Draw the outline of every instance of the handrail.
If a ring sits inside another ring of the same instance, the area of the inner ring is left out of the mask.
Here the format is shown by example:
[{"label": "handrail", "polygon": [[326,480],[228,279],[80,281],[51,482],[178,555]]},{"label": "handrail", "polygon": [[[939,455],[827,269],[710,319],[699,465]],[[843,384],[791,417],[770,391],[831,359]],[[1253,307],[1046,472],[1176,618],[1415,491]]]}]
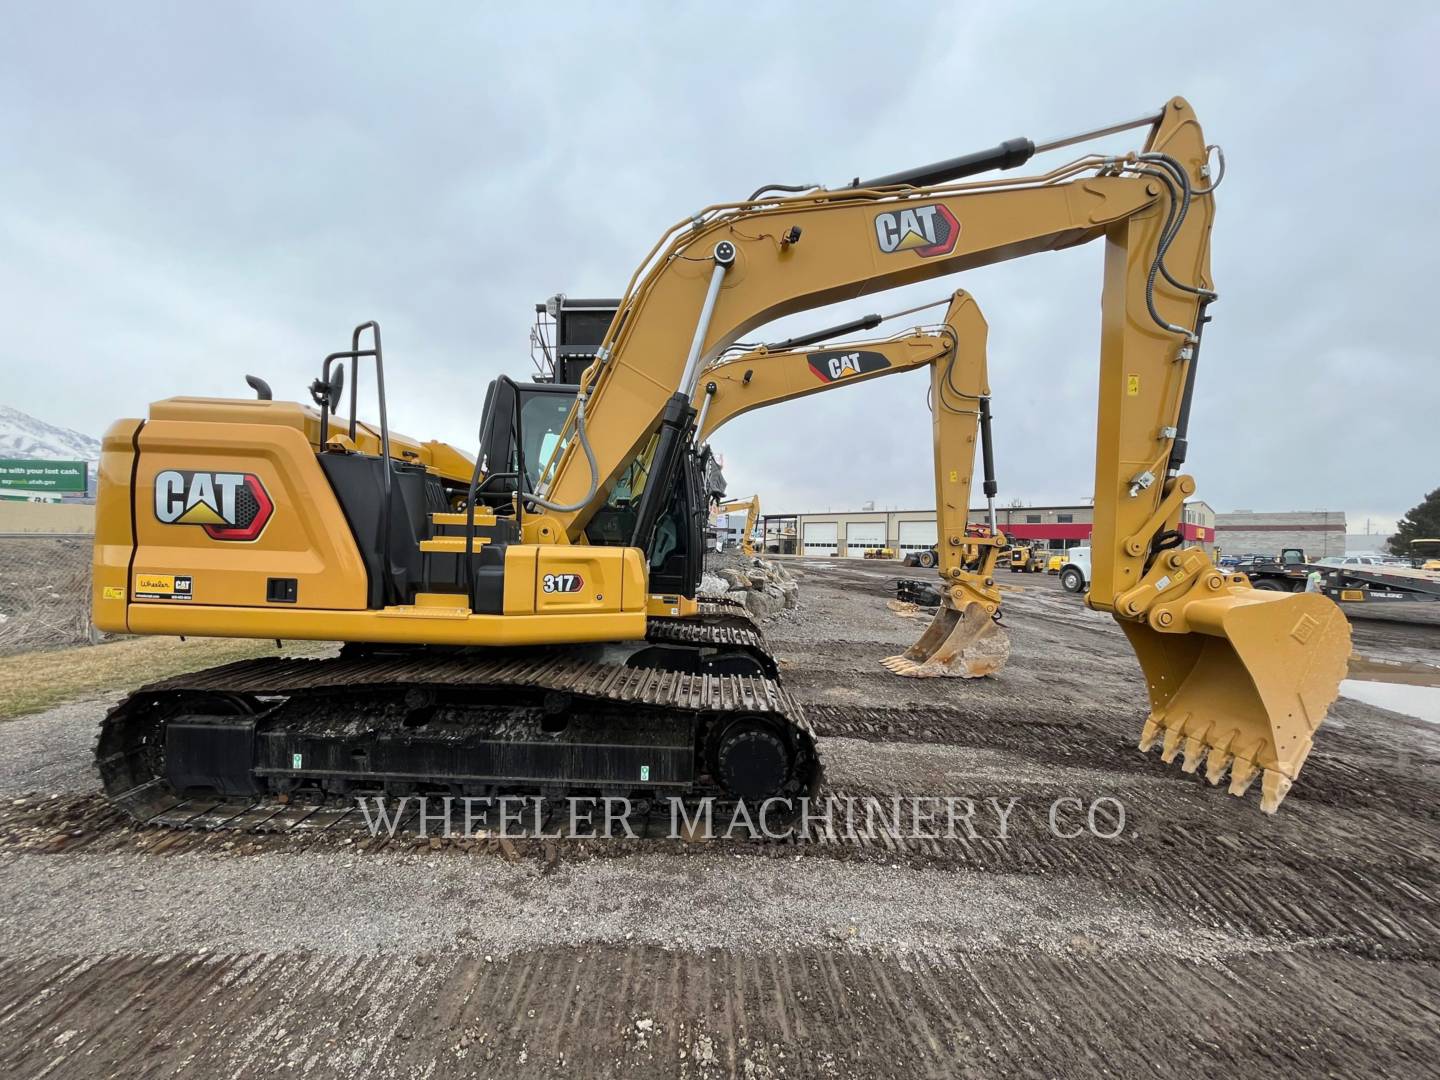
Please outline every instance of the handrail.
[{"label": "handrail", "polygon": [[[392,508],[392,462],[383,367],[383,353],[378,322],[371,320],[356,326],[352,333],[351,350],[327,354],[322,364],[322,382],[329,384],[332,364],[351,360],[351,397],[348,435],[352,442],[356,438],[358,403],[358,361],[363,358],[374,358],[377,375],[377,392],[380,420],[382,476],[381,550],[383,560],[382,583],[385,602],[399,599],[399,591],[394,580],[391,556]],[[328,440],[331,403],[327,394],[321,404],[320,431],[320,446],[322,453]],[[360,349],[361,336],[367,329],[371,332],[372,346],[368,349]]]}]

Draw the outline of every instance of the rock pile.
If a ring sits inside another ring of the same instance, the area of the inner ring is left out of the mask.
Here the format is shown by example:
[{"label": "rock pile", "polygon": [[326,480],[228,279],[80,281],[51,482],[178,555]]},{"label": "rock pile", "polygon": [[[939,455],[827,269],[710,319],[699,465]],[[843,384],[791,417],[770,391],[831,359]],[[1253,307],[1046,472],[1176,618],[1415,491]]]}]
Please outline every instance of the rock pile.
[{"label": "rock pile", "polygon": [[757,558],[740,560],[739,565],[715,567],[705,573],[700,589],[701,594],[722,595],[742,601],[752,617],[758,621],[773,617],[798,603],[799,587],[789,570],[779,562]]}]

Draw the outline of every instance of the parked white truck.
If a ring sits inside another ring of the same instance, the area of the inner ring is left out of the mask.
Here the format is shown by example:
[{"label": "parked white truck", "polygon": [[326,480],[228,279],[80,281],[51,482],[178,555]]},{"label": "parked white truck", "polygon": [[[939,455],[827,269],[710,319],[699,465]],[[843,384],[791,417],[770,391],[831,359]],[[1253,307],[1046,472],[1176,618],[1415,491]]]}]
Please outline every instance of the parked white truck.
[{"label": "parked white truck", "polygon": [[1067,560],[1060,570],[1060,581],[1062,588],[1071,593],[1083,593],[1088,587],[1091,570],[1091,549],[1088,545],[1069,549],[1066,553]]}]

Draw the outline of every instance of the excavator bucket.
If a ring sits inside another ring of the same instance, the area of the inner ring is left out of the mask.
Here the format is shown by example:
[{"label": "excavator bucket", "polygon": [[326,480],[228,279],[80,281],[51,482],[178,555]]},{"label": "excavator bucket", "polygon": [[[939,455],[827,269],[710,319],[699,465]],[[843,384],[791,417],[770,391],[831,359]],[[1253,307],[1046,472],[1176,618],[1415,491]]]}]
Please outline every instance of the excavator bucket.
[{"label": "excavator bucket", "polygon": [[1247,589],[1188,602],[1182,612],[1191,633],[1165,633],[1142,623],[1119,620],[1140,660],[1152,703],[1138,746],[1144,753],[1160,742],[1164,762],[1182,755],[1182,769],[1193,774],[1204,761],[1208,782],[1218,785],[1229,771],[1229,793],[1239,796],[1260,776],[1262,811],[1274,814],[1298,775],[1311,747],[1313,736],[1338,692],[1350,654],[1350,628],[1345,616],[1333,602],[1319,594],[1283,594]]},{"label": "excavator bucket", "polygon": [[881,663],[894,674],[913,678],[942,677],[977,678],[997,673],[1008,660],[1010,645],[1007,631],[996,622],[982,604],[972,602],[958,608],[947,595],[931,623],[919,640],[902,654],[885,658]]}]

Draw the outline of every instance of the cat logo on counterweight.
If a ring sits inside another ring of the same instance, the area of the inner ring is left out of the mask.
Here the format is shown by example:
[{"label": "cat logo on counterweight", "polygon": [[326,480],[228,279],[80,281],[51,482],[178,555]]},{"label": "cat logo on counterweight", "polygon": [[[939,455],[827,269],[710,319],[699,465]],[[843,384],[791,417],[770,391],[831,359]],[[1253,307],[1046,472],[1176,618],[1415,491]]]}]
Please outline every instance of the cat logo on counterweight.
[{"label": "cat logo on counterweight", "polygon": [[154,507],[156,519],[165,524],[200,526],[211,539],[229,541],[251,541],[259,536],[273,513],[274,504],[258,477],[249,473],[165,470],[156,475],[154,491]]},{"label": "cat logo on counterweight", "polygon": [[955,248],[960,230],[959,223],[947,207],[937,204],[910,206],[879,214],[875,219],[876,236],[881,251],[887,253],[913,252],[923,258],[948,254]]}]

